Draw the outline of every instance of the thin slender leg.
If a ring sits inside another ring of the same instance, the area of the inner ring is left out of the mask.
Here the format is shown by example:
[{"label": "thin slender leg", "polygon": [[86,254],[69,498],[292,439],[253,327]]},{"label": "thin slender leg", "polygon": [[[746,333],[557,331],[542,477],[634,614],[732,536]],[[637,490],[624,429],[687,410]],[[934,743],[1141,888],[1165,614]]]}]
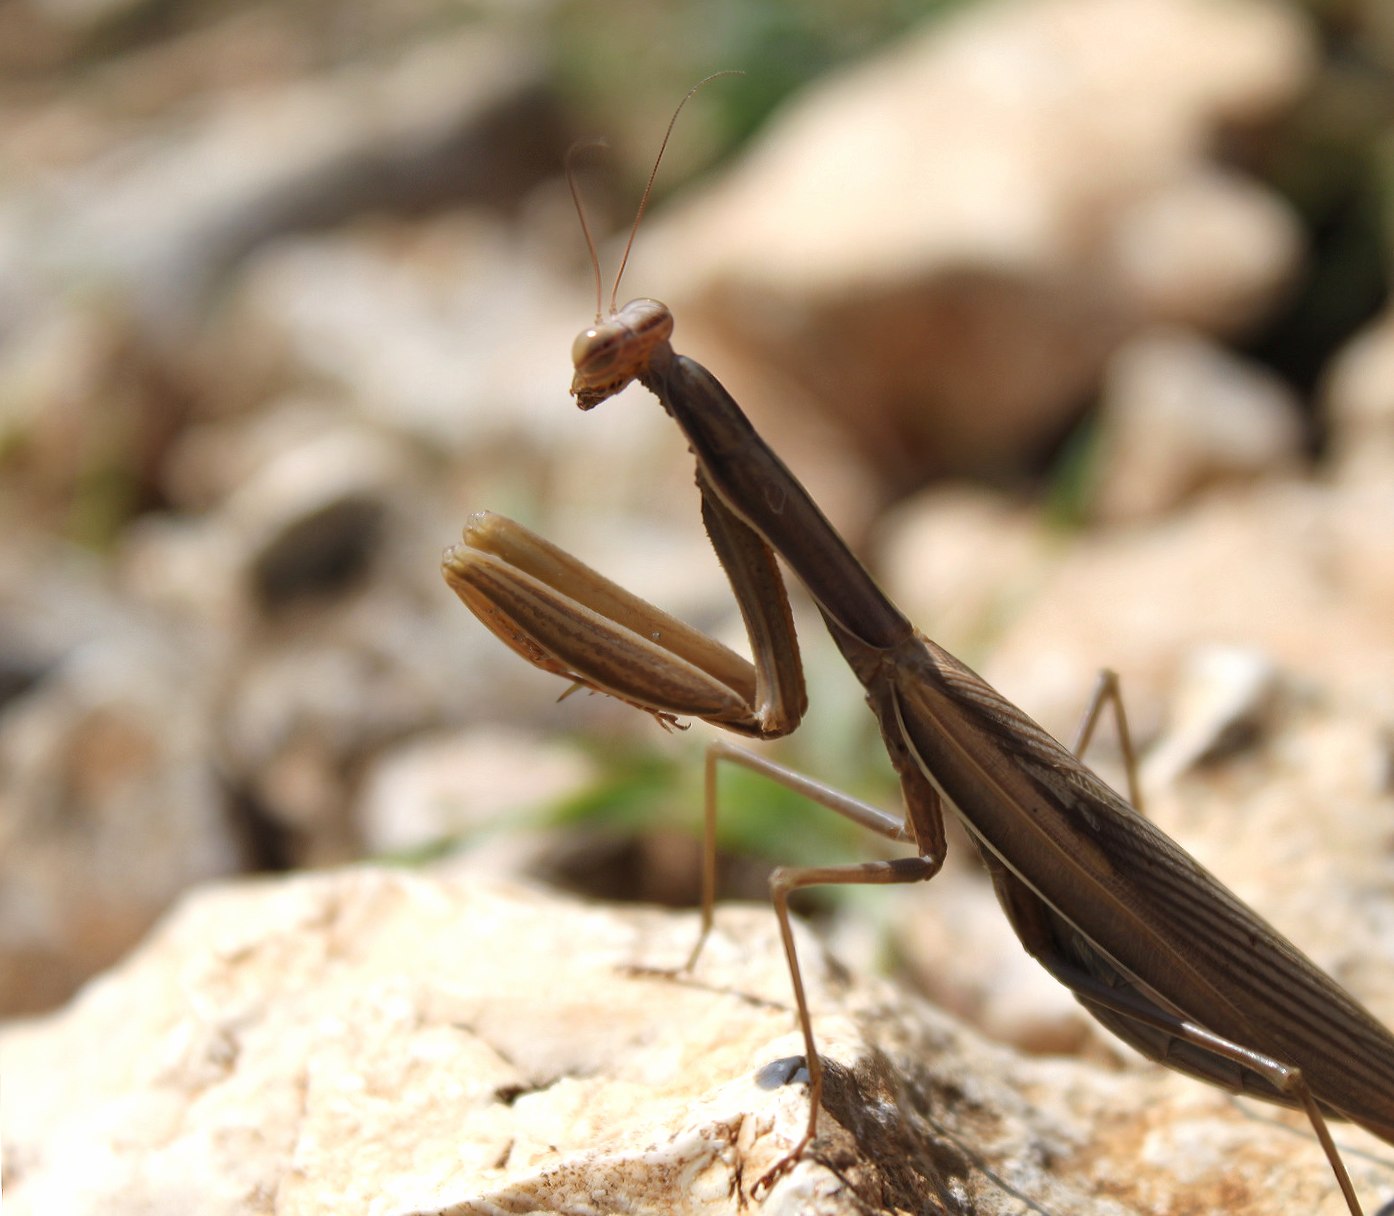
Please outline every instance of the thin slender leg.
[{"label": "thin slender leg", "polygon": [[[806,994],[797,955],[788,900],[793,891],[815,885],[848,884],[886,885],[921,882],[932,878],[944,863],[942,846],[929,855],[825,867],[777,867],[770,875],[771,894],[789,970],[809,1077],[809,1116],[804,1133],[792,1150],[757,1182],[755,1191],[764,1190],[797,1161],[815,1135],[823,1085],[823,1069],[818,1056]],[[796,771],[720,739],[708,746],[705,769],[702,929],[682,971],[693,969],[712,928],[715,896],[717,789],[718,766],[723,762],[737,764],[762,775],[888,839],[905,842],[913,838],[904,820]]]},{"label": "thin slender leg", "polygon": [[1258,1074],[1280,1091],[1288,1095],[1306,1114],[1353,1216],[1364,1216],[1348,1173],[1317,1102],[1300,1069],[1218,1035],[1195,1023],[1169,1013],[1130,992],[1113,988],[1091,975],[1054,959],[1037,955],[1038,959],[1057,980],[1086,1001],[1105,1007],[1124,1018],[1155,1027],[1200,1049]]},{"label": "thin slender leg", "polygon": [[1081,759],[1093,737],[1096,726],[1106,704],[1110,704],[1113,709],[1120,749],[1124,760],[1129,800],[1134,808],[1142,814],[1143,808],[1136,755],[1127,718],[1117,673],[1109,668],[1101,670],[1077,731],[1073,751]]},{"label": "thin slender leg", "polygon": [[698,939],[680,971],[691,972],[711,932],[714,914],[716,879],[716,824],[718,804],[717,789],[718,767],[723,761],[739,765],[764,776],[886,838],[899,841],[910,839],[902,820],[877,807],[852,797],[828,785],[729,742],[717,739],[708,746],[705,764],[701,926]]},{"label": "thin slender leg", "polygon": [[775,868],[770,877],[771,892],[790,973],[800,1027],[805,1044],[805,1060],[809,1075],[809,1116],[804,1133],[793,1149],[757,1182],[754,1192],[768,1189],[778,1177],[795,1164],[816,1133],[823,1083],[823,1068],[817,1052],[808,1005],[797,956],[788,901],[793,891],[809,886],[831,884],[859,884],[882,885],[927,881],[937,873],[944,859],[941,854],[933,857],[920,856],[856,864],[825,867]]}]

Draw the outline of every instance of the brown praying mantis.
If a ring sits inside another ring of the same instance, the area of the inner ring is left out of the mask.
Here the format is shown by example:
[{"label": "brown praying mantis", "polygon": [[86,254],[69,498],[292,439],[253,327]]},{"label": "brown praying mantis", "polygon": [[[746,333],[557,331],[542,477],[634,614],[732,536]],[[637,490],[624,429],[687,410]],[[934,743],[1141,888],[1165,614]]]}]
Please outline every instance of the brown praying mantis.
[{"label": "brown praying mantis", "polygon": [[[597,322],[575,339],[572,393],[588,411],[635,379],[656,396],[694,453],[704,524],[739,604],[753,652],[753,663],[627,592],[531,532],[497,515],[475,515],[442,563],[446,580],[483,623],[532,664],[646,710],[666,722],[695,717],[740,734],[768,740],[794,731],[807,707],[801,663],[776,553],[806,586],[841,653],[863,686],[903,792],[904,815],[892,816],[728,743],[714,743],[708,752],[703,927],[685,968],[694,966],[711,926],[714,891],[715,766],[724,759],[767,774],[885,838],[912,843],[914,856],[846,865],[775,869],[770,880],[805,1049],[811,1110],[802,1137],[761,1183],[766,1186],[801,1156],[816,1134],[823,1079],[791,931],[788,898],[796,888],[833,883],[886,884],[928,881],[945,860],[944,806],[953,810],[973,840],[1009,921],[1026,950],[1111,1033],[1158,1063],[1209,1083],[1305,1112],[1353,1216],[1363,1211],[1326,1121],[1347,1118],[1394,1145],[1394,1036],[1327,975],[1141,814],[1118,682],[1105,672],[1072,752],[950,654],[918,631],[886,595],[712,374],[672,349],[673,317],[663,304],[644,298],[615,309],[623,260],[615,280],[608,321],[601,318],[599,266],[587,228],[597,279]],[[1103,706],[1112,703],[1125,744],[1131,804],[1078,759]],[[629,237],[631,246],[649,194],[647,188]]]}]

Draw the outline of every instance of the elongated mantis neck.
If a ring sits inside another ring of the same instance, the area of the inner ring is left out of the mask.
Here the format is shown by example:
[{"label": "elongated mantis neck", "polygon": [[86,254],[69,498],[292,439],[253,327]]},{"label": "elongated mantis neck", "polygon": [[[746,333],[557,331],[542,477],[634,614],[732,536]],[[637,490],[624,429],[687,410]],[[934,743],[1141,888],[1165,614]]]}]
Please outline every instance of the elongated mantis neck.
[{"label": "elongated mantis neck", "polygon": [[887,597],[798,480],[755,430],[742,410],[716,378],[694,360],[673,353],[666,341],[638,378],[655,394],[685,435],[698,462],[699,480],[705,480],[730,508],[755,529],[799,577],[829,620],[864,646],[880,651],[896,647],[914,635],[913,625]]}]

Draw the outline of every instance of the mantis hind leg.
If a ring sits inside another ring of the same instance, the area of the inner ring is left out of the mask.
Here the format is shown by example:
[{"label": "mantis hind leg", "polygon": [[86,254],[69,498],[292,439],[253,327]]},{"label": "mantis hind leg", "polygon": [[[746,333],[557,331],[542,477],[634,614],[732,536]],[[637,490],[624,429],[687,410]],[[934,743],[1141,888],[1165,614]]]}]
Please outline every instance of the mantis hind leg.
[{"label": "mantis hind leg", "polygon": [[[1058,981],[1070,989],[1087,1006],[1098,1006],[1126,1022],[1157,1030],[1212,1057],[1258,1074],[1306,1115],[1326,1157],[1352,1216],[1364,1216],[1355,1190],[1322,1111],[1300,1069],[1217,1034],[1193,1022],[1161,1008],[1130,990],[1119,990],[1092,975],[1055,958],[1037,954],[1037,958]],[[1136,1035],[1114,1030],[1133,1045],[1146,1052]]]}]

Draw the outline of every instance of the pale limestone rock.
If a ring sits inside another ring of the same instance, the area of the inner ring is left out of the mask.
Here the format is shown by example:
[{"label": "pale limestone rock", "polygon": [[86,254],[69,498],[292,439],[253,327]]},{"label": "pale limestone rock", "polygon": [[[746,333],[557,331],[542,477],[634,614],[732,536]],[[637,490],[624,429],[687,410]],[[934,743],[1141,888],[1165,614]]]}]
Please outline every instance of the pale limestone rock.
[{"label": "pale limestone rock", "polygon": [[425,613],[410,592],[383,579],[326,606],[313,617],[316,630],[273,630],[248,645],[240,666],[227,671],[217,722],[223,763],[273,823],[293,834],[297,864],[323,864],[354,858],[361,849],[358,826],[351,817],[352,798],[367,758],[470,704],[488,688],[487,667],[474,669],[470,657],[484,642],[462,629],[458,638],[446,632],[456,622]]},{"label": "pale limestone rock", "polygon": [[383,752],[369,768],[356,818],[368,855],[416,849],[483,832],[499,832],[587,787],[596,780],[596,764],[572,744],[542,741],[521,730],[485,725],[474,730],[422,735]]},{"label": "pale limestone rock", "polygon": [[877,537],[877,568],[886,570],[888,591],[926,633],[971,664],[993,649],[1002,630],[1036,594],[1041,580],[1049,578],[1059,558],[1059,548],[1036,510],[1018,506],[991,490],[965,483],[937,487],[911,498],[883,518]]},{"label": "pale limestone rock", "polygon": [[1158,188],[1119,217],[1110,246],[1122,297],[1133,300],[1135,313],[1151,321],[1190,326],[1208,333],[1229,334],[1242,330],[1266,313],[1300,259],[1292,215],[1278,198],[1261,186],[1215,166],[1205,166]]},{"label": "pale limestone rock", "polygon": [[0,1012],[41,1010],[67,998],[81,982],[128,951],[179,893],[193,883],[238,872],[245,863],[243,845],[227,818],[216,771],[210,761],[211,731],[207,716],[209,668],[191,667],[191,641],[167,620],[143,619],[120,609],[104,589],[68,570],[63,592],[87,594],[98,618],[82,626],[46,578],[36,585],[45,593],[30,610],[47,613],[55,654],[8,602],[0,610],[6,633],[5,660],[12,661],[30,645],[38,665],[32,683],[9,698],[0,717]]},{"label": "pale limestone rock", "polygon": [[1263,653],[1249,648],[1219,645],[1200,647],[1188,654],[1170,706],[1168,728],[1157,746],[1148,754],[1141,776],[1146,787],[1169,783],[1228,744],[1260,731],[1280,692],[1279,672]]},{"label": "pale limestone rock", "polygon": [[417,223],[307,235],[256,251],[237,278],[215,335],[261,375],[324,386],[344,408],[375,427],[453,452],[495,452],[503,440],[545,444],[547,423],[560,427],[568,417],[569,349],[575,334],[593,318],[593,301],[571,274],[562,272],[558,251],[532,247],[527,234],[484,213],[467,211]]},{"label": "pale limestone rock", "polygon": [[[270,1210],[290,1216],[353,1211],[387,1216],[544,1211],[655,1213],[928,1211],[1016,1214],[1024,1203],[1089,1216],[1180,1210],[1337,1213],[1343,1209],[1313,1138],[1285,1116],[1255,1118],[1221,1093],[1154,1069],[1110,1071],[1068,1060],[1022,1060],[925,1005],[835,967],[800,933],[821,1050],[832,1063],[821,1136],[813,1153],[757,1204],[750,1191],[798,1133],[806,1112],[803,1086],[781,1083],[798,1045],[774,921],[767,908],[725,909],[695,978],[679,982],[627,968],[676,961],[691,943],[695,917],[587,906],[530,890],[414,873],[365,869],[208,891],[190,898],[128,963],[94,983],[64,1012],[0,1029],[0,1126],[8,1213],[242,1214]],[[1351,1155],[1357,1186],[1375,1202],[1394,1189],[1394,1167]],[[1342,1143],[1366,1142],[1343,1128]]]},{"label": "pale limestone rock", "polygon": [[1332,455],[1342,476],[1366,473],[1372,480],[1387,476],[1394,454],[1394,312],[1386,312],[1339,351],[1328,368],[1322,403],[1330,434]]},{"label": "pale limestone rock", "polygon": [[[95,281],[114,283],[154,332],[173,341],[188,340],[223,275],[251,250],[289,232],[322,226],[374,208],[411,210],[449,198],[492,199],[525,189],[564,148],[557,118],[542,93],[542,64],[525,39],[472,24],[401,47],[283,79],[261,76],[245,66],[217,65],[195,32],[163,62],[157,54],[135,56],[106,75],[117,117],[113,134],[109,113],[94,117],[98,150],[56,172],[35,153],[43,169],[30,175],[0,224],[0,247],[20,291],[66,290]],[[143,71],[168,71],[178,104],[152,105]],[[204,65],[211,88],[186,83]]]},{"label": "pale limestone rock", "polygon": [[360,577],[381,543],[390,506],[402,486],[413,484],[417,471],[396,443],[382,436],[340,426],[278,452],[226,498],[222,505],[223,523],[234,530],[246,552],[244,568],[253,595],[269,612],[302,595],[317,593]]},{"label": "pale limestone rock", "polygon": [[1165,513],[1190,497],[1221,482],[1238,482],[1289,473],[1299,467],[1304,428],[1299,405],[1293,392],[1275,376],[1191,332],[1169,329],[1151,329],[1130,339],[1112,355],[1105,377],[1100,422],[1099,482],[1092,505],[1105,520],[1124,521]]},{"label": "pale limestone rock", "polygon": [[[679,350],[694,330],[725,347],[707,360],[739,399],[773,412],[747,391],[742,365],[758,358],[801,387],[822,413],[840,417],[857,446],[903,477],[993,467],[1038,450],[1090,390],[1109,351],[1138,325],[1165,320],[1227,331],[1264,313],[1301,259],[1299,226],[1279,199],[1211,165],[1207,148],[1220,129],[1272,117],[1297,96],[1310,71],[1312,48],[1305,28],[1289,10],[1265,3],[1209,3],[1204,0],[1046,0],[980,5],[806,91],[778,116],[740,164],[642,235],[626,292],[658,295],[676,307]],[[786,411],[803,425],[801,402]]]}]

